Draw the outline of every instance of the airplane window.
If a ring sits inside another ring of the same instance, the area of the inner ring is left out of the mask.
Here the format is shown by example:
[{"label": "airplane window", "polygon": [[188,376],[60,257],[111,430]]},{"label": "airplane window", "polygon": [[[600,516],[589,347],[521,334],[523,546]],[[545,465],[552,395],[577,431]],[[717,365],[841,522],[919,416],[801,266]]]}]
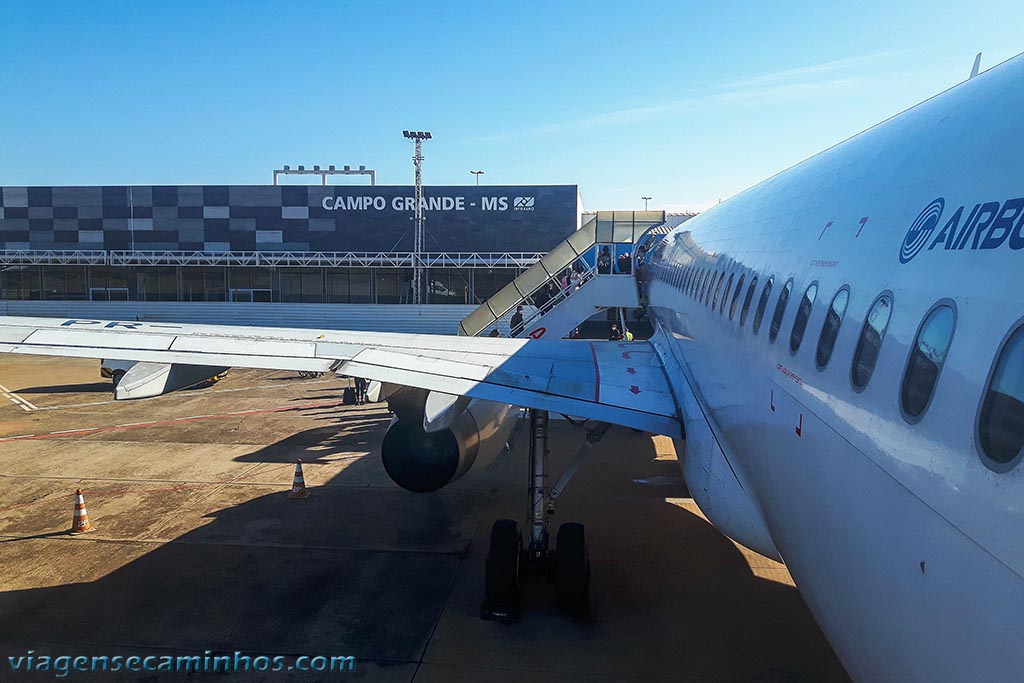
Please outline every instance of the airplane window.
[{"label": "airplane window", "polygon": [[718,298],[719,293],[723,284],[725,280],[724,271],[719,278],[717,283],[714,289],[713,297],[711,303],[711,310],[713,311],[717,304]]},{"label": "airplane window", "polygon": [[860,391],[867,385],[873,373],[892,312],[892,297],[888,294],[883,294],[877,298],[868,313],[854,354],[852,367],[851,380],[856,390]]},{"label": "airplane window", "polygon": [[729,296],[733,281],[733,274],[730,274],[727,284],[724,290],[719,308],[719,312],[720,314],[724,313],[725,304]]},{"label": "airplane window", "polygon": [[762,292],[752,325],[753,334],[757,334],[760,328],[769,298],[773,287],[774,277],[769,277]]},{"label": "airplane window", "polygon": [[979,441],[984,454],[999,464],[1006,464],[1019,457],[1024,446],[1024,324],[1012,334],[1004,345],[986,389],[979,420]]},{"label": "airplane window", "polygon": [[810,315],[815,301],[818,288],[817,283],[812,283],[807,289],[801,301],[796,315],[791,333],[791,352],[795,354],[801,346],[808,321]]},{"label": "airplane window", "polygon": [[772,319],[769,332],[769,339],[770,343],[774,343],[780,331],[782,321],[793,287],[793,280],[789,279],[780,294]]},{"label": "airplane window", "polygon": [[756,275],[752,280],[750,284],[741,310],[739,323],[741,328],[743,327],[747,318],[752,301],[758,282],[758,278]]},{"label": "airplane window", "polygon": [[834,347],[849,301],[849,287],[843,287],[836,294],[829,309],[820,335],[816,353],[816,363],[819,370],[824,370],[830,360]]},{"label": "airplane window", "polygon": [[732,320],[735,314],[738,302],[743,286],[745,279],[745,275],[741,275],[734,292],[730,306],[729,319]]},{"label": "airplane window", "polygon": [[932,309],[923,322],[914,341],[901,387],[901,405],[908,421],[915,422],[923,415],[931,400],[954,333],[955,315],[951,305],[942,304]]},{"label": "airplane window", "polygon": [[704,303],[706,306],[709,302],[713,291],[715,291],[715,284],[718,279],[719,275],[718,273],[713,273],[710,280],[704,299]]}]

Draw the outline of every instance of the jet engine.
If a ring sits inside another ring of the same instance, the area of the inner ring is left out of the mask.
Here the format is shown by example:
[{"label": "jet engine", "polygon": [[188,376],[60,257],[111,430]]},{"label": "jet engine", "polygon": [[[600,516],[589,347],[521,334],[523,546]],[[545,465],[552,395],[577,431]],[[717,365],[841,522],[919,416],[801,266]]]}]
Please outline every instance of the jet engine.
[{"label": "jet engine", "polygon": [[499,455],[509,438],[517,412],[513,406],[486,401],[458,399],[440,393],[441,401],[447,408],[442,419],[425,420],[429,391],[402,387],[388,394],[389,407],[396,414],[384,437],[381,449],[383,465],[390,478],[401,487],[414,492],[429,492],[439,489],[461,477],[475,465],[487,465]]}]

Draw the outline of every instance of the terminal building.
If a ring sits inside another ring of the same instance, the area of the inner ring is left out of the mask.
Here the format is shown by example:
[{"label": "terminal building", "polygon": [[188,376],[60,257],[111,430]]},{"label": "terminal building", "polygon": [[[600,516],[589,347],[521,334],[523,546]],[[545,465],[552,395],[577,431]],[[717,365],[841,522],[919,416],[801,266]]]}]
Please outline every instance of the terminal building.
[{"label": "terminal building", "polygon": [[[453,333],[463,319],[500,292],[533,303],[516,279],[567,238],[589,236],[592,246],[579,252],[578,266],[587,260],[593,269],[598,235],[619,254],[628,253],[634,240],[654,225],[671,226],[691,216],[654,211],[586,213],[576,185],[474,186],[427,186],[423,188],[424,248],[420,253],[422,306],[395,306],[413,302],[415,190],[412,186],[337,186],[291,185],[185,186],[0,187],[0,314],[211,323],[231,323]],[[502,321],[508,312],[494,313]]]},{"label": "terminal building", "polygon": [[[0,295],[4,300],[266,302],[392,304],[412,301],[414,188],[410,186],[175,186],[3,187],[0,196]],[[486,299],[580,226],[582,205],[576,185],[482,187],[433,186],[424,188],[425,241],[423,303],[474,304]]]}]

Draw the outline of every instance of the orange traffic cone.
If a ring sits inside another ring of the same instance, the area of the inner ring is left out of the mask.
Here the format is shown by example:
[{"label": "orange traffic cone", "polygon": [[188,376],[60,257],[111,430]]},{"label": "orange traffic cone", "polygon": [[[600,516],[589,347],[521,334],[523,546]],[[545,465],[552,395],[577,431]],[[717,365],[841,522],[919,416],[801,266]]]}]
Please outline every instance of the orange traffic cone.
[{"label": "orange traffic cone", "polygon": [[88,517],[83,495],[80,489],[75,492],[76,498],[72,526],[68,533],[73,534],[79,534],[91,532],[97,530],[90,523]]},{"label": "orange traffic cone", "polygon": [[309,493],[305,486],[301,459],[297,459],[292,488],[288,496],[289,498],[296,499],[303,499],[308,497]]}]

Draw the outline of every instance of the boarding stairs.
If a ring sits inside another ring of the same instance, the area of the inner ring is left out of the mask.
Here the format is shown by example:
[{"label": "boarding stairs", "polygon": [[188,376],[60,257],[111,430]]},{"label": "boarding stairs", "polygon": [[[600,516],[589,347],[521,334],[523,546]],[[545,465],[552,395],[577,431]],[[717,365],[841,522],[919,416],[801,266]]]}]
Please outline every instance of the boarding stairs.
[{"label": "boarding stairs", "polygon": [[[664,212],[609,212],[597,213],[578,230],[460,322],[459,334],[467,336],[487,336],[497,329],[502,336],[563,339],[584,322],[603,310],[641,307],[639,288],[631,267],[621,274],[614,254],[627,250],[631,253],[631,264],[636,255],[634,249],[653,228],[664,225]],[[599,272],[597,265],[598,255],[605,246],[613,254],[611,267],[600,269],[611,272]],[[509,325],[510,314],[521,304],[524,308],[524,323],[513,330]],[[580,276],[565,287],[562,276],[569,269],[575,269]]]}]

